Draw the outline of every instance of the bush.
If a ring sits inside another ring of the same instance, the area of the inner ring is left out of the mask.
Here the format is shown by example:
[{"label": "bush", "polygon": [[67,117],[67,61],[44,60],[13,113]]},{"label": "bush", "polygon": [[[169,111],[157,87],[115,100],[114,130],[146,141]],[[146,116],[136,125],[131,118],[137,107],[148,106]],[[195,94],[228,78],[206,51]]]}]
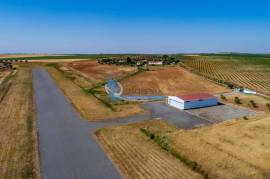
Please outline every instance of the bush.
[{"label": "bush", "polygon": [[223,100],[227,100],[226,95],[225,97],[222,93],[220,96],[220,98]]},{"label": "bush", "polygon": [[235,103],[237,104],[241,104],[241,101],[239,97],[235,97],[234,100]]},{"label": "bush", "polygon": [[250,104],[255,108],[257,108],[258,107],[254,100],[250,100]]},{"label": "bush", "polygon": [[248,120],[248,117],[246,116],[243,117],[244,120]]}]

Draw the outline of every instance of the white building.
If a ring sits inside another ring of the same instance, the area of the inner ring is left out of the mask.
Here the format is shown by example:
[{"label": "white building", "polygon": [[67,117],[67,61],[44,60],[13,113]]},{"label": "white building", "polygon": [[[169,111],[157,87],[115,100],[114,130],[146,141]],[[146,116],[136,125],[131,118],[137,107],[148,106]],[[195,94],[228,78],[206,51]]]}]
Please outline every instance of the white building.
[{"label": "white building", "polygon": [[164,63],[161,61],[149,61],[148,64],[151,65],[162,65]]},{"label": "white building", "polygon": [[167,101],[169,105],[182,110],[187,109],[200,108],[205,107],[214,106],[218,104],[218,98],[210,94],[206,93],[198,93],[194,94],[190,94],[177,96],[168,96],[168,101]]},{"label": "white building", "polygon": [[248,94],[257,94],[257,92],[253,90],[246,88],[235,88],[234,91],[237,92]]}]

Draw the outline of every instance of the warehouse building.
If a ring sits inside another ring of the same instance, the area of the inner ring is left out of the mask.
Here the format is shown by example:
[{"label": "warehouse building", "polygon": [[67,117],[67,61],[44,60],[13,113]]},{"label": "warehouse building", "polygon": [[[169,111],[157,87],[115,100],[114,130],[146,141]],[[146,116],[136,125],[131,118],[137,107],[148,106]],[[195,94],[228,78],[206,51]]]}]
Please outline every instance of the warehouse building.
[{"label": "warehouse building", "polygon": [[182,110],[187,109],[201,108],[204,107],[214,106],[218,104],[218,100],[217,97],[207,93],[198,93],[194,94],[190,94],[177,96],[168,96],[168,101],[167,101],[169,105]]}]

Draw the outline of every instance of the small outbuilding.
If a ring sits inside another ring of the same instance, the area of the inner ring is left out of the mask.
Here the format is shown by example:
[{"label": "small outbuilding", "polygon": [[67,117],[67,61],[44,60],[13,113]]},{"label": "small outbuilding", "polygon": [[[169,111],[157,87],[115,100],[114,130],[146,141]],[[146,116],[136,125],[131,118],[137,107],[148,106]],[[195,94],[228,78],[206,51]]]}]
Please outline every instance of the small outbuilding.
[{"label": "small outbuilding", "polygon": [[206,93],[196,93],[194,94],[189,94],[177,96],[168,96],[168,101],[167,101],[169,105],[182,110],[189,109],[199,108],[213,106],[218,105],[218,98],[213,95]]},{"label": "small outbuilding", "polygon": [[150,61],[149,60],[148,65],[163,65],[163,62],[161,61]]},{"label": "small outbuilding", "polygon": [[243,93],[246,94],[254,94],[254,95],[258,93],[254,90],[253,90],[246,88],[235,88],[234,91],[237,92]]}]

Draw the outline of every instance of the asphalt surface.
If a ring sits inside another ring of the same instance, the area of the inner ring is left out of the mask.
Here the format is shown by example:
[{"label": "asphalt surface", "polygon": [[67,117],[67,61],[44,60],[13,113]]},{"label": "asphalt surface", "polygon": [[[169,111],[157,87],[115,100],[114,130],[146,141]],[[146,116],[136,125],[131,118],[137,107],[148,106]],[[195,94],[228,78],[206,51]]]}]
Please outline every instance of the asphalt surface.
[{"label": "asphalt surface", "polygon": [[170,107],[163,103],[147,103],[143,106],[150,111],[144,114],[120,119],[108,120],[100,122],[90,122],[80,119],[79,115],[74,110],[64,95],[51,78],[47,71],[42,68],[35,68],[33,71],[37,124],[39,139],[39,145],[41,172],[42,179],[66,179],[81,178],[79,179],[90,178],[92,179],[97,178],[99,179],[108,178],[112,179],[117,178],[121,178],[121,176],[98,144],[93,136],[93,133],[96,129],[108,126],[116,125],[152,119],[163,119],[181,128],[189,129],[198,126],[211,124],[209,122],[187,113]]},{"label": "asphalt surface", "polygon": [[249,117],[253,117],[258,115],[262,113],[249,109],[234,105],[223,104],[225,105],[221,105],[204,108],[194,109],[188,110],[187,112],[195,116],[197,116],[201,118],[206,118],[214,123],[219,123],[228,120],[243,118],[244,116]]},{"label": "asphalt surface", "polygon": [[146,103],[144,106],[144,108],[148,109],[151,117],[152,119],[154,118],[158,118],[163,119],[179,128],[190,129],[194,128],[195,127],[200,127],[212,124],[212,123],[206,120],[190,114],[186,112],[172,107],[167,105],[167,104],[159,102],[154,102],[156,103],[151,102],[153,103]]}]

